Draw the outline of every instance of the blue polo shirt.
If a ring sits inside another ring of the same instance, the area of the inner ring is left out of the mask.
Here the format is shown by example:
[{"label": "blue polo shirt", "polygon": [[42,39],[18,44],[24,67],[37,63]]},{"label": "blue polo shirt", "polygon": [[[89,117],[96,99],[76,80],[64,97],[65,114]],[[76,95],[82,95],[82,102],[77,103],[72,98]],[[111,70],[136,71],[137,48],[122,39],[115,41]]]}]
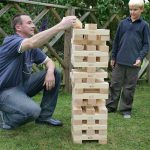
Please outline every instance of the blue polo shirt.
[{"label": "blue polo shirt", "polygon": [[120,22],[117,30],[115,38],[113,43],[112,54],[112,60],[115,60],[116,62],[116,63],[129,66],[133,66],[137,59],[139,59],[142,61],[150,49],[150,31],[148,23],[141,18],[133,22],[132,21],[130,17],[128,17]]},{"label": "blue polo shirt", "polygon": [[47,56],[39,49],[33,49],[26,51],[22,53],[19,52],[20,47],[22,42],[24,38],[20,37],[19,35],[15,34],[16,35],[9,36],[4,39],[2,46],[0,46],[0,90],[16,86],[20,84],[29,78],[30,75],[32,70],[32,64],[34,63],[38,64],[43,63]]}]

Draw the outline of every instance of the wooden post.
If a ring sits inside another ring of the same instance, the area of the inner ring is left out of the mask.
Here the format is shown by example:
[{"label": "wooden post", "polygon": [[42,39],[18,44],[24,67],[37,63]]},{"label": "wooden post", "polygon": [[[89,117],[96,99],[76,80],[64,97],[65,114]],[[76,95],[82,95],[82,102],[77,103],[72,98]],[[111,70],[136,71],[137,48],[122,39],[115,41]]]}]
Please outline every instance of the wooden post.
[{"label": "wooden post", "polygon": [[[70,76],[70,72],[72,68],[71,61],[71,45],[72,31],[73,30],[69,29],[65,31],[64,42],[64,61],[65,65],[64,72],[64,81],[65,85],[64,90],[67,92],[71,92],[71,83]],[[66,16],[75,15],[75,10],[71,7],[67,10],[66,15]]]}]

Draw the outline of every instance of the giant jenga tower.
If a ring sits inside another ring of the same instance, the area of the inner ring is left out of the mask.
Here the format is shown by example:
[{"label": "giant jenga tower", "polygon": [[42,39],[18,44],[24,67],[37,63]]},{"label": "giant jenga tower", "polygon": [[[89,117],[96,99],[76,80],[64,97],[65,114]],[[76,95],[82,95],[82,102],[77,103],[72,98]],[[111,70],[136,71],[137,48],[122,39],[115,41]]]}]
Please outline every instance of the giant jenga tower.
[{"label": "giant jenga tower", "polygon": [[107,110],[105,106],[105,101],[108,97],[108,83],[103,80],[107,77],[107,73],[105,70],[108,66],[109,52],[109,48],[106,44],[110,37],[109,34],[110,34],[109,30],[103,29],[97,29],[97,24],[85,24],[85,28],[79,29],[73,29],[72,44],[72,55],[71,60],[74,68],[70,74],[72,83],[72,113],[71,126],[72,124],[71,130],[74,143],[81,143],[84,141],[93,140],[93,141],[97,140],[101,144],[107,144]]}]

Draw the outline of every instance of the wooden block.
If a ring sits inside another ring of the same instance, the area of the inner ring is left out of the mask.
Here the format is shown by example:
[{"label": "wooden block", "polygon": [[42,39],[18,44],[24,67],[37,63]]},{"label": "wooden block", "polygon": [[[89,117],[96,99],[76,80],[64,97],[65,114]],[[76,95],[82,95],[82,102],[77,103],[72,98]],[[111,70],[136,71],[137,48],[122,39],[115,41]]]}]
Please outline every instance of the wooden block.
[{"label": "wooden block", "polygon": [[73,98],[76,99],[108,99],[108,94],[94,93],[84,93],[82,94],[73,94]]},{"label": "wooden block", "polygon": [[84,39],[83,35],[79,35],[73,34],[72,39],[73,40],[83,40]]},{"label": "wooden block", "polygon": [[[88,50],[80,51],[79,50],[73,51],[72,56],[73,54],[73,57],[78,56],[82,56],[85,57],[83,56],[90,57],[108,57],[109,55],[109,53],[107,52],[98,51],[94,50],[96,51],[92,50],[88,49],[90,50],[86,51]],[[93,47],[93,49],[94,49],[94,48]]]},{"label": "wooden block", "polygon": [[[84,50],[84,46],[82,45],[76,45],[72,44],[72,51],[79,51]],[[81,52],[80,51],[80,53],[81,53]]]},{"label": "wooden block", "polygon": [[86,106],[86,114],[90,114],[88,115],[93,114],[95,113],[95,110],[93,106]]},{"label": "wooden block", "polygon": [[96,104],[96,99],[88,99],[87,105],[95,106]]},{"label": "wooden block", "polygon": [[109,88],[105,88],[107,89],[100,89],[100,93],[104,94],[108,94],[109,92]]},{"label": "wooden block", "polygon": [[[84,141],[88,141],[93,140],[93,141],[98,140],[100,144],[106,144],[107,140],[107,135],[103,135],[103,136],[95,134],[96,135],[86,135],[78,136],[74,136],[72,132],[73,141],[75,142],[78,141],[76,142],[81,143]],[[81,141],[82,141],[82,142],[78,142]]]},{"label": "wooden block", "polygon": [[[86,68],[87,73],[95,73],[96,71],[96,67],[90,67]],[[88,81],[87,80],[87,82],[88,82]]]},{"label": "wooden block", "polygon": [[90,115],[86,114],[78,115],[73,115],[72,118],[74,120],[97,120],[101,119],[104,120],[105,119],[106,121],[107,117],[107,113],[105,114],[98,114]]},{"label": "wooden block", "polygon": [[97,130],[95,129],[102,130],[106,130],[107,128],[107,118],[103,119],[98,118],[100,119],[91,119],[85,120],[87,119],[79,120],[74,120],[72,117],[71,119],[71,124],[74,129],[93,129]]},{"label": "wooden block", "polygon": [[[107,82],[95,83],[96,82],[92,83],[76,83],[74,87],[76,89],[101,89],[99,90],[107,89],[108,91],[109,85]],[[92,77],[91,79],[93,79]],[[89,79],[90,79],[90,78],[89,77]],[[104,93],[104,92],[103,91],[103,93]]]},{"label": "wooden block", "polygon": [[104,99],[97,99],[96,101],[96,105],[99,106],[105,106],[106,102],[106,100]]},{"label": "wooden block", "polygon": [[88,127],[86,128],[90,129],[93,129],[93,126],[95,126],[95,120],[87,120],[87,123]]},{"label": "wooden block", "polygon": [[78,125],[82,125],[82,120],[75,120],[71,119],[71,123],[73,126]]},{"label": "wooden block", "polygon": [[79,61],[81,62],[74,61],[72,58],[71,62],[74,67],[85,67],[83,68],[90,67],[95,67],[99,68],[99,67],[103,68],[107,68],[108,66],[108,62],[97,62],[93,63],[87,62],[83,62]]},{"label": "wooden block", "polygon": [[74,28],[82,29],[82,22],[77,18],[75,23],[73,27]]},{"label": "wooden block", "polygon": [[86,45],[86,50],[89,51],[96,51],[96,46],[94,45]]},{"label": "wooden block", "polygon": [[91,137],[91,135],[95,135],[95,131],[93,129],[89,129],[86,131],[86,135],[90,135]]},{"label": "wooden block", "polygon": [[87,40],[89,39],[77,40],[71,39],[71,43],[73,44],[82,45],[82,44],[89,45],[106,45],[106,42],[102,41],[97,39],[98,40]]},{"label": "wooden block", "polygon": [[[95,35],[85,35],[84,37],[86,38],[84,39],[91,40],[94,41],[92,40],[97,40],[97,36]],[[102,40],[101,39],[101,41],[102,41]],[[103,41],[104,41],[104,40],[103,39]]]},{"label": "wooden block", "polygon": [[109,57],[107,56],[102,56],[104,57],[100,57],[100,62],[108,62],[109,61]]},{"label": "wooden block", "polygon": [[72,103],[74,103],[71,105],[78,106],[86,106],[87,104],[87,102],[85,101],[82,100],[84,99],[72,99]]},{"label": "wooden block", "polygon": [[97,30],[97,24],[85,24],[85,29],[88,29],[89,31],[89,29],[93,30]]},{"label": "wooden block", "polygon": [[72,107],[72,115],[82,115],[83,114],[82,109],[81,107],[73,106]]},{"label": "wooden block", "polygon": [[97,48],[98,51],[107,52],[109,52],[109,46],[105,45],[98,45]]},{"label": "wooden block", "polygon": [[97,79],[101,78],[105,78],[109,75],[108,74],[104,69],[97,70],[99,71],[94,73],[89,73],[81,71],[76,69],[72,69],[72,76],[75,78],[93,78]]},{"label": "wooden block", "polygon": [[103,41],[109,41],[110,40],[110,36],[108,35],[105,36],[105,35],[101,36],[100,35],[100,39]]},{"label": "wooden block", "polygon": [[102,35],[106,36],[110,35],[110,30],[104,29],[91,30],[87,29],[74,29],[73,32],[73,34],[80,35]]}]

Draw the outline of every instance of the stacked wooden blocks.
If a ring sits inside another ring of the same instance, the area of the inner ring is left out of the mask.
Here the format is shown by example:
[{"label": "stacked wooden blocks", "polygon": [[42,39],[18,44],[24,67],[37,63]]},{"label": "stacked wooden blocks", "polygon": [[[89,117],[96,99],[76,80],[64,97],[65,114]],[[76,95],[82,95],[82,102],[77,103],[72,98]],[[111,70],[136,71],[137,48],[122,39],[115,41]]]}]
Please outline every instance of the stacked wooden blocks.
[{"label": "stacked wooden blocks", "polygon": [[97,141],[101,144],[107,144],[107,110],[105,106],[105,101],[108,97],[108,83],[104,81],[104,78],[107,78],[107,72],[103,70],[108,67],[109,51],[109,47],[105,44],[109,39],[109,30],[103,29],[97,29],[97,24],[85,24],[85,29],[73,29],[72,44],[72,55],[71,60],[74,68],[70,74],[72,83],[72,126],[71,131],[72,129],[72,135],[74,143],[80,143],[90,140]]}]

